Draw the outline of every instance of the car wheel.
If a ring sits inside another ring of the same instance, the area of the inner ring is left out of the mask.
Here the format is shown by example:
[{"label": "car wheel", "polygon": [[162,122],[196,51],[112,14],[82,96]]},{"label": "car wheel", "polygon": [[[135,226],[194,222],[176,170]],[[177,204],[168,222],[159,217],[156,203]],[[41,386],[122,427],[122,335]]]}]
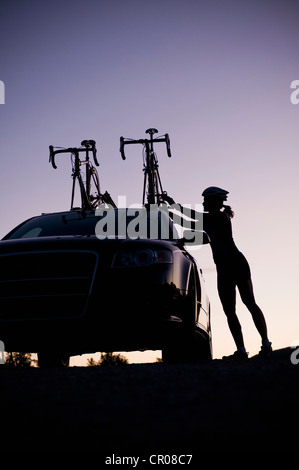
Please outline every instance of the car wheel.
[{"label": "car wheel", "polygon": [[195,283],[194,276],[191,276],[185,307],[185,314],[181,330],[170,333],[162,350],[162,358],[163,362],[172,363],[193,362],[199,362],[203,360],[208,360],[212,358],[210,340],[196,331],[195,324],[195,320],[197,304],[197,293],[195,287]]},{"label": "car wheel", "polygon": [[195,361],[210,360],[212,360],[212,347],[210,338],[203,336],[202,335],[198,333],[195,341],[194,348],[194,355]]},{"label": "car wheel", "polygon": [[178,333],[168,338],[162,349],[162,361],[168,363],[183,363],[190,362],[194,363],[212,359],[211,345],[209,339],[194,331],[192,333],[184,331],[184,335]]},{"label": "car wheel", "polygon": [[43,368],[50,367],[67,367],[69,366],[70,356],[64,353],[57,353],[45,351],[40,351],[42,352],[38,352],[38,363],[39,367]]}]

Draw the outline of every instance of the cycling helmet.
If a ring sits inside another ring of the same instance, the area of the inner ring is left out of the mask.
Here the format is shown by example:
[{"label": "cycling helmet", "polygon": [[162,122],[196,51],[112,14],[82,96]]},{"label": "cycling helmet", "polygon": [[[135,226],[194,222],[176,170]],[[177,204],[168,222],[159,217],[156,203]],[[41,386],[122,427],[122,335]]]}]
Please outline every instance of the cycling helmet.
[{"label": "cycling helmet", "polygon": [[212,186],[207,188],[203,191],[202,196],[207,197],[211,197],[213,196],[220,197],[224,200],[228,199],[227,198],[227,194],[229,194],[229,192],[225,190],[218,187],[217,187]]}]

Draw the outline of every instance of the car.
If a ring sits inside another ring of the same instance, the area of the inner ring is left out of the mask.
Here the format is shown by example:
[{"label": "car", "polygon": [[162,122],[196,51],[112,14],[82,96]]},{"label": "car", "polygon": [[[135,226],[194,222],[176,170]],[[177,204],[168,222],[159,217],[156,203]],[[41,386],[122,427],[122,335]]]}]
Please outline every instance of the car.
[{"label": "car", "polygon": [[[212,358],[212,340],[210,318],[210,304],[201,270],[186,246],[191,235],[180,237],[167,211],[144,208],[100,208],[89,211],[79,209],[63,212],[41,214],[23,222],[6,235],[0,242],[0,339],[4,342],[6,351],[20,351],[37,353],[39,367],[68,366],[70,357],[87,353],[146,350],[162,350],[162,360],[166,362],[193,361]],[[203,233],[202,243],[208,243],[207,236]]]}]

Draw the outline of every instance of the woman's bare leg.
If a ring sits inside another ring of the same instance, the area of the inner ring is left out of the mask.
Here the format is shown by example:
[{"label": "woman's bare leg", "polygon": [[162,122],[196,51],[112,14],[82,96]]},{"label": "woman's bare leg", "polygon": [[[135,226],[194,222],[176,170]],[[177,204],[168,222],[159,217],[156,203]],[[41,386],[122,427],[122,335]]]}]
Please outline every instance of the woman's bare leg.
[{"label": "woman's bare leg", "polygon": [[251,313],[254,323],[258,331],[261,336],[262,340],[267,340],[268,338],[266,322],[263,313],[260,308],[256,303],[254,295],[252,282],[250,278],[248,280],[240,282],[238,286],[241,298],[243,302]]},{"label": "woman's bare leg", "polygon": [[236,290],[234,282],[231,282],[227,277],[218,275],[217,283],[219,296],[223,307],[224,312],[226,315],[229,327],[237,348],[244,348],[244,343],[241,325],[236,314]]}]

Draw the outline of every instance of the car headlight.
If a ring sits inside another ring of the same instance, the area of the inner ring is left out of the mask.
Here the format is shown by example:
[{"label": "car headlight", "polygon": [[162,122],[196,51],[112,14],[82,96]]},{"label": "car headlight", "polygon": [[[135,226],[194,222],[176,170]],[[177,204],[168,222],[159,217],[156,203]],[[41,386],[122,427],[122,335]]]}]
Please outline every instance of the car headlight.
[{"label": "car headlight", "polygon": [[160,263],[169,264],[173,262],[172,251],[166,250],[138,249],[140,250],[123,250],[116,252],[112,264],[112,268],[127,267],[145,267],[153,264]]}]

